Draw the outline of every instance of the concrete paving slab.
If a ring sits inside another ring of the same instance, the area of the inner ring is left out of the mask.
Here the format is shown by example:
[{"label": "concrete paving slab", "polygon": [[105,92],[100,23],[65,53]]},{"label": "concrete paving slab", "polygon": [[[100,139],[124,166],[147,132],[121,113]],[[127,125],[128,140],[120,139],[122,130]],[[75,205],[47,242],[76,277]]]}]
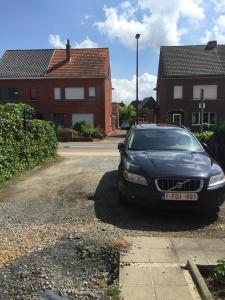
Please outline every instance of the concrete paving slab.
[{"label": "concrete paving slab", "polygon": [[198,243],[199,243],[203,251],[204,250],[218,250],[216,251],[224,250],[225,252],[225,242],[221,239],[198,239]]},{"label": "concrete paving slab", "polygon": [[180,266],[168,267],[163,265],[155,267],[154,265],[151,266],[151,270],[154,286],[187,286],[188,284],[185,278],[184,274],[184,270],[182,270]]},{"label": "concrete paving slab", "polygon": [[216,261],[220,259],[225,259],[225,251],[214,251],[206,250],[204,252],[206,257],[207,257],[208,262],[210,265],[214,265],[218,262]]},{"label": "concrete paving slab", "polygon": [[200,250],[201,248],[197,241],[197,239],[189,238],[172,238],[170,239],[174,248],[179,249],[184,249],[189,250],[187,249],[194,250]]},{"label": "concrete paving slab", "polygon": [[120,295],[123,300],[156,300],[154,292],[152,286],[144,286],[130,285],[126,285],[121,288],[121,293]]},{"label": "concrete paving slab", "polygon": [[136,265],[122,266],[124,267],[120,268],[119,281],[121,285],[152,285],[152,278],[150,266],[149,264],[134,264]]},{"label": "concrete paving slab", "polygon": [[126,253],[121,253],[120,258],[120,262],[123,263],[140,263],[149,262],[149,250],[146,248],[135,248]]},{"label": "concrete paving slab", "polygon": [[208,261],[207,257],[202,250],[181,249],[177,249],[176,251],[179,259],[179,261],[182,265],[186,265],[189,258],[192,258],[195,263],[201,265],[208,265]]},{"label": "concrete paving slab", "polygon": [[189,287],[185,286],[157,286],[155,287],[156,299],[159,300],[176,300],[180,299],[185,300],[193,300],[192,294],[191,293]]},{"label": "concrete paving slab", "polygon": [[121,254],[121,263],[133,263],[120,268],[120,283],[122,290],[122,295],[125,300],[131,299],[170,300],[175,300],[179,299],[186,300],[199,300],[200,297],[191,276],[188,271],[181,268],[182,265],[186,265],[187,261],[190,257],[194,260],[196,264],[202,265],[215,264],[218,259],[225,257],[225,240],[221,239],[197,239],[179,238],[133,237],[126,237],[125,239],[132,244],[129,252]]},{"label": "concrete paving slab", "polygon": [[160,238],[154,237],[150,237],[148,238],[143,238],[142,242],[141,240],[141,245],[144,247],[151,249],[163,249],[172,248],[172,245],[170,239],[168,238],[158,237]]},{"label": "concrete paving slab", "polygon": [[150,249],[149,252],[149,259],[151,263],[177,263],[178,261],[178,257],[175,251],[171,249]]}]

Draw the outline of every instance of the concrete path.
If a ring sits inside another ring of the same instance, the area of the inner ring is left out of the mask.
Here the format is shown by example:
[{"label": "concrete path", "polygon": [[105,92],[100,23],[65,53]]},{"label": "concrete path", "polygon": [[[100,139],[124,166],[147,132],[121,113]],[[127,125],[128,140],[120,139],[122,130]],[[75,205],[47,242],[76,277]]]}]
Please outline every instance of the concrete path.
[{"label": "concrete path", "polygon": [[225,241],[218,239],[198,239],[176,238],[137,237],[127,237],[126,239],[131,245],[130,250],[125,253],[121,253],[120,262],[120,286],[122,299],[127,300],[179,300],[177,299],[187,300],[200,299],[200,298],[189,273],[185,268],[188,258],[192,258],[199,265],[214,265],[218,259],[225,258]]}]

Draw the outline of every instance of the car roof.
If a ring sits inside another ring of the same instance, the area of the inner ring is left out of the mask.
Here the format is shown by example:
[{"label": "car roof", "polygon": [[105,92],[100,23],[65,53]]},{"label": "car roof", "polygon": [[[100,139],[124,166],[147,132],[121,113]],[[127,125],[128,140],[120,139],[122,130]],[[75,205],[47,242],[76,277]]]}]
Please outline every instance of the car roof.
[{"label": "car roof", "polygon": [[185,130],[186,129],[183,125],[169,124],[160,124],[150,123],[148,124],[138,124],[133,126],[135,127],[132,127],[136,130],[151,129],[179,129],[177,128]]}]

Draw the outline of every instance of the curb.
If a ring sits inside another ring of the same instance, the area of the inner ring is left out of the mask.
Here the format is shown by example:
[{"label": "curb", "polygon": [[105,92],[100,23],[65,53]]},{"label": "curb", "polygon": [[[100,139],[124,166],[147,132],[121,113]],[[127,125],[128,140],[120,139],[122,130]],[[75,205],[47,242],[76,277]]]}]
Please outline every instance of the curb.
[{"label": "curb", "polygon": [[187,268],[189,271],[193,279],[193,280],[197,287],[200,295],[203,300],[213,300],[213,298],[208,288],[197,267],[197,266],[192,259],[189,259],[187,263]]}]

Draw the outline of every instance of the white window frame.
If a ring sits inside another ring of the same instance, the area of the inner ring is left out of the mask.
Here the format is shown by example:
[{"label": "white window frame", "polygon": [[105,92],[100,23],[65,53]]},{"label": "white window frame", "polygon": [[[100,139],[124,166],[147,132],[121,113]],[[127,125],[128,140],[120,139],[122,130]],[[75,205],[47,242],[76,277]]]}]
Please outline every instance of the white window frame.
[{"label": "white window frame", "polygon": [[[84,87],[66,87],[65,90],[65,99],[70,101],[73,100],[83,100],[85,99],[84,94]],[[77,95],[75,95],[75,92],[77,92]]]},{"label": "white window frame", "polygon": [[57,87],[55,87],[54,90],[54,100],[57,100],[55,101],[60,100],[61,100],[61,88]]},{"label": "white window frame", "polygon": [[[204,100],[217,100],[218,98],[218,85],[216,84],[213,84],[209,85],[193,85],[193,100],[198,100],[199,102],[201,95],[201,89],[205,90],[204,91]],[[214,87],[215,89],[216,90],[210,92],[216,92],[216,95],[212,96],[210,95],[209,91],[210,87]]]},{"label": "white window frame", "polygon": [[[217,117],[217,113],[216,112],[204,112],[205,115],[207,113],[208,115],[208,121],[210,122],[203,122],[203,124],[208,124],[210,126],[215,126],[216,124]],[[199,112],[192,112],[192,126],[200,126],[201,124],[201,113]],[[198,124],[193,124],[193,114],[198,114],[198,118],[199,122]],[[213,113],[215,114],[215,124],[212,124],[211,121],[210,114]]]},{"label": "white window frame", "polygon": [[[173,88],[173,99],[183,99],[183,86],[181,85],[174,85]],[[178,97],[177,95],[178,93]]]},{"label": "white window frame", "polygon": [[89,98],[94,99],[96,96],[96,91],[95,87],[89,87]]},{"label": "white window frame", "polygon": [[175,125],[174,118],[174,116],[179,116],[180,120],[180,122],[175,124],[181,124],[182,118],[181,113],[173,113],[172,116],[172,120]]}]

